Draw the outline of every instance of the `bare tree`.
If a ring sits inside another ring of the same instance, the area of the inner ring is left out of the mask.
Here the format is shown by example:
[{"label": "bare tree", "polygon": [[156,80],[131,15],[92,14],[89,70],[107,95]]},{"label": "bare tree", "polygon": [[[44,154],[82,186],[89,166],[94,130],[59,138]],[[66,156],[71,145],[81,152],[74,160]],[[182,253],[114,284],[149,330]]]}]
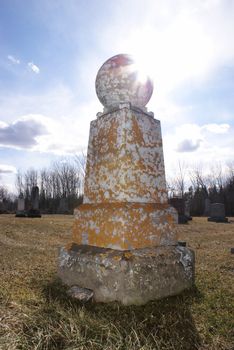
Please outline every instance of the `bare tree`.
[{"label": "bare tree", "polygon": [[16,175],[15,188],[16,186],[17,194],[19,195],[24,192],[24,189],[23,176],[20,170],[18,170]]},{"label": "bare tree", "polygon": [[187,171],[188,167],[186,163],[184,162],[179,161],[178,163],[178,167],[175,171],[174,176],[169,182],[167,185],[169,192],[169,196],[173,196],[176,195],[183,198],[185,193],[186,187],[186,179]]},{"label": "bare tree", "polygon": [[190,180],[194,189],[199,188],[207,188],[207,187],[209,183],[209,177],[204,175],[203,167],[202,164],[198,164],[194,166],[192,170],[190,170]]}]

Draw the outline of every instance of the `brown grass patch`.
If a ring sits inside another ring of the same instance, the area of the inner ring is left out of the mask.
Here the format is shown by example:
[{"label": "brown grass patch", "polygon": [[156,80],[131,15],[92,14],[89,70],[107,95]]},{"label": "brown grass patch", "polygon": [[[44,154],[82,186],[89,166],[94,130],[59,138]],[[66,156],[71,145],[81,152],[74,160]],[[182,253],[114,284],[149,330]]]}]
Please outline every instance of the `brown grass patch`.
[{"label": "brown grass patch", "polygon": [[234,350],[234,306],[233,295],[234,255],[230,253],[230,248],[234,246],[234,224],[219,224],[207,222],[206,218],[194,218],[189,225],[179,225],[180,240],[186,240],[188,244],[196,252],[196,287],[178,296],[152,302],[140,307],[122,307],[118,303],[104,304],[91,304],[83,305],[66,297],[66,289],[56,277],[57,249],[70,241],[73,217],[60,215],[43,216],[42,219],[16,218],[10,215],[0,215],[0,272],[1,276],[0,295],[0,350],[27,349],[120,349],[143,350],[157,349],[174,350],[185,349]]}]

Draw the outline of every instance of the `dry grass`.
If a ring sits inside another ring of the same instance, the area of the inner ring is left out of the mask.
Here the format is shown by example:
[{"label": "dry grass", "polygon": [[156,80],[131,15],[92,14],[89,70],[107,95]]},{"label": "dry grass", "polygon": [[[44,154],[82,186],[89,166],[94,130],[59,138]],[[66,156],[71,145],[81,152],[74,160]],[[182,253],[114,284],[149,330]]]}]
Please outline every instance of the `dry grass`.
[{"label": "dry grass", "polygon": [[16,218],[10,215],[0,215],[0,271],[1,275],[0,296],[0,350],[27,349],[84,349],[95,349],[148,350],[157,349],[177,350],[182,349],[234,350],[233,282],[234,268],[233,264],[234,256],[230,254],[230,248],[234,246],[234,224],[218,224],[207,222],[205,218],[195,218],[187,225],[179,225],[180,240],[186,240],[196,253],[196,287],[178,296],[152,302],[140,307],[123,307],[116,303],[106,304],[92,304],[83,305],[66,297],[66,288],[56,279],[56,263],[58,248],[70,240],[73,216],[45,216],[41,219]]}]

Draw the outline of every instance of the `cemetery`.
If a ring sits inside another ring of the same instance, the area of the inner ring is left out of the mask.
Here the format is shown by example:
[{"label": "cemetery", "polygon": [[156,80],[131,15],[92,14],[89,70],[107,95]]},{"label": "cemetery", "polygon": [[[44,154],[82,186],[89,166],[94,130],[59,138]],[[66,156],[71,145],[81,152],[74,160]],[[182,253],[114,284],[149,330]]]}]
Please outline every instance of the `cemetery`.
[{"label": "cemetery", "polygon": [[91,123],[82,198],[74,211],[74,216],[69,214],[69,199],[64,187],[56,201],[55,214],[41,213],[39,187],[34,183],[27,197],[20,191],[15,214],[3,213],[0,217],[0,260],[1,272],[0,298],[1,302],[0,325],[0,349],[129,349],[196,350],[211,349],[232,350],[234,342],[233,325],[233,250],[234,242],[232,217],[226,217],[225,207],[223,203],[209,201],[203,187],[202,205],[199,209],[200,217],[191,215],[193,208],[193,198],[168,197],[166,185],[162,138],[160,121],[146,107],[153,91],[153,84],[149,77],[139,82],[131,55],[121,54],[110,58],[99,69],[96,80],[96,93],[104,108]]},{"label": "cemetery", "polygon": [[0,350],[234,350],[234,56],[234,1],[208,0],[191,1],[171,0],[67,0],[1,0],[0,5],[0,275]]},{"label": "cemetery", "polygon": [[10,214],[2,214],[0,218],[0,271],[1,277],[0,292],[1,300],[0,345],[1,349],[93,349],[136,349],[191,350],[200,349],[231,350],[233,346],[233,256],[230,248],[234,247],[233,224],[208,222],[206,217],[196,217],[187,225],[180,225],[178,240],[186,243],[189,248],[196,252],[196,270],[195,287],[178,295],[150,302],[141,306],[122,306],[116,302],[108,303],[82,302],[67,295],[68,288],[61,283],[57,276],[57,266],[58,248],[69,243],[74,219],[73,215],[43,215],[41,219],[27,218],[17,218]]}]

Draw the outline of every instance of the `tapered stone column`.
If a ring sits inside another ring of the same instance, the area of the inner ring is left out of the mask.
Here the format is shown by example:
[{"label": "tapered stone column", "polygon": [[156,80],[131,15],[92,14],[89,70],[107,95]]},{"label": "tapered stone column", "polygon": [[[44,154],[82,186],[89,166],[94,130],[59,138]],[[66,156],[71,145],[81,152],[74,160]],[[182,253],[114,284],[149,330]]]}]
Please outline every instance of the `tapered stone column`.
[{"label": "tapered stone column", "polygon": [[93,290],[95,301],[109,301],[118,300],[124,304],[142,304],[150,300],[178,293],[191,286],[194,280],[194,253],[185,247],[178,247],[175,221],[176,213],[174,208],[168,205],[160,121],[155,119],[152,113],[148,113],[145,106],[149,100],[153,91],[153,85],[149,77],[139,80],[139,73],[131,55],[117,55],[106,61],[97,74],[96,83],[97,95],[105,110],[97,115],[97,119],[91,121],[84,191],[84,203],[74,211],[75,218],[71,244],[61,250],[59,258],[59,274],[65,283]]}]

